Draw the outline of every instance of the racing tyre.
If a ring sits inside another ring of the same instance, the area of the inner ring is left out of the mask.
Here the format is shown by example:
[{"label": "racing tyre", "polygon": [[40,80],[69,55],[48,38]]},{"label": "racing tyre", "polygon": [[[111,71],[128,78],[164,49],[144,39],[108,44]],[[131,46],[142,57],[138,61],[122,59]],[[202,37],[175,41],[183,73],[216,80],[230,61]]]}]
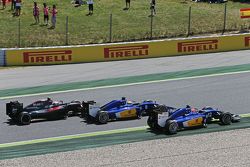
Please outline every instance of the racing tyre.
[{"label": "racing tyre", "polygon": [[172,120],[168,120],[165,125],[165,130],[167,134],[176,134],[178,129],[178,123],[177,122]]},{"label": "racing tyre", "polygon": [[28,113],[24,112],[22,113],[20,113],[20,118],[19,119],[21,124],[24,125],[29,125],[31,121],[31,117]]},{"label": "racing tyre", "polygon": [[109,118],[109,116],[107,112],[105,111],[100,111],[99,113],[98,111],[97,118],[98,122],[102,124],[106,124],[108,122]]},{"label": "racing tyre", "polygon": [[142,117],[142,112],[137,112],[136,117],[137,119],[141,119]]},{"label": "racing tyre", "polygon": [[149,116],[147,120],[147,124],[152,130],[154,127],[154,125],[153,118]]},{"label": "racing tyre", "polygon": [[224,125],[230,125],[232,121],[232,118],[231,113],[227,112],[226,113],[222,113],[220,118],[220,122]]},{"label": "racing tyre", "polygon": [[153,118],[149,116],[147,120],[147,125],[149,126],[151,130],[158,130],[157,124],[154,120],[153,122]]},{"label": "racing tyre", "polygon": [[203,124],[202,125],[203,128],[207,128],[207,120],[204,120]]},{"label": "racing tyre", "polygon": [[162,112],[166,112],[167,110],[166,106],[164,105],[160,105],[159,107],[159,111]]}]

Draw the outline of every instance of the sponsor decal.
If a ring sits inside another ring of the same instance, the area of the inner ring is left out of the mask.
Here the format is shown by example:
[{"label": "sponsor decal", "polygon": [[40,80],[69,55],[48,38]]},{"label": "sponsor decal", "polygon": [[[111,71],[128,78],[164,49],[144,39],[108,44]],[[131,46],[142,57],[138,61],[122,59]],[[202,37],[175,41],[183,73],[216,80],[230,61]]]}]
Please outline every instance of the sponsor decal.
[{"label": "sponsor decal", "polygon": [[125,57],[140,56],[144,56],[148,55],[148,50],[149,46],[147,45],[139,45],[137,46],[130,46],[116,47],[104,48],[104,58],[121,58]]},{"label": "sponsor decal", "polygon": [[250,42],[248,41],[250,41],[250,37],[245,37],[244,39],[245,43],[245,47],[249,47]]},{"label": "sponsor decal", "polygon": [[46,111],[51,112],[58,110],[62,108],[62,106],[58,106],[51,108]]},{"label": "sponsor decal", "polygon": [[56,51],[46,51],[28,52],[24,52],[23,55],[23,62],[26,63],[45,63],[52,62],[52,63],[59,62],[71,62],[72,60],[72,50],[60,50]]},{"label": "sponsor decal", "polygon": [[197,126],[202,125],[203,118],[201,117],[197,118],[196,118],[192,120],[188,121],[187,122],[187,127]]},{"label": "sponsor decal", "polygon": [[178,52],[199,52],[204,51],[217,50],[218,48],[218,41],[217,39],[213,39],[211,40],[194,41],[186,42],[180,42],[177,44],[177,48]]},{"label": "sponsor decal", "polygon": [[136,109],[132,109],[130,110],[125,110],[121,112],[120,113],[120,117],[122,118],[135,117],[136,115]]}]

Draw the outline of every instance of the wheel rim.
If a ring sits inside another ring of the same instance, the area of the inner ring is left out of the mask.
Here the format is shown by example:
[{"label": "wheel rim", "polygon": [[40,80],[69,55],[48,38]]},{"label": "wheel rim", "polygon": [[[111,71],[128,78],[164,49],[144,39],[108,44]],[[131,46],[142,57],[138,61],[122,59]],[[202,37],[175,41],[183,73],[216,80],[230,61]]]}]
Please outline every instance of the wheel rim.
[{"label": "wheel rim", "polygon": [[26,115],[23,115],[21,120],[23,124],[27,124],[30,123],[30,116]]},{"label": "wheel rim", "polygon": [[101,123],[106,123],[108,119],[108,115],[106,113],[102,113],[99,115],[99,119]]},{"label": "wheel rim", "polygon": [[171,132],[176,132],[177,131],[177,127],[176,123],[172,123],[171,125],[170,123],[169,130]]},{"label": "wheel rim", "polygon": [[224,123],[230,123],[231,119],[232,118],[228,115],[225,115],[224,118]]}]

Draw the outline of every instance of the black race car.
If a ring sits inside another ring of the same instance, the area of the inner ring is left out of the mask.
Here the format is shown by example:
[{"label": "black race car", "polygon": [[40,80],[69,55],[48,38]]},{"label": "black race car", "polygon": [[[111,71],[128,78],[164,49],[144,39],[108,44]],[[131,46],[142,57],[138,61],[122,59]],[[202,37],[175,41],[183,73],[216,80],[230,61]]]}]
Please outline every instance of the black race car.
[{"label": "black race car", "polygon": [[63,101],[54,101],[49,98],[45,99],[39,100],[23,108],[23,103],[19,103],[18,101],[12,101],[6,104],[6,114],[15,122],[19,124],[26,125],[30,124],[32,119],[43,119],[52,120],[61,119],[65,119],[70,115],[75,115],[81,113],[82,107],[82,106],[81,102],[77,101],[73,101],[69,103],[63,103]]}]

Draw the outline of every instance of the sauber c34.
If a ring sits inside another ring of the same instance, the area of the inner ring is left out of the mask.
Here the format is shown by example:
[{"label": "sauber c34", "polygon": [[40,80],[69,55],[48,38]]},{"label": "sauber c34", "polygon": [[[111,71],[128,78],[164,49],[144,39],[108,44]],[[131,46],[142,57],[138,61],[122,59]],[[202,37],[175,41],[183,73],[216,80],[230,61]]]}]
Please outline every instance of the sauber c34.
[{"label": "sauber c34", "polygon": [[127,100],[126,98],[123,98],[119,100],[114,100],[102,106],[98,105],[95,101],[91,101],[85,102],[82,103],[83,107],[83,117],[88,121],[95,121],[99,123],[104,124],[111,120],[124,119],[128,119],[132,118],[139,119],[144,115],[147,115],[150,111],[151,110],[157,106],[156,102],[150,101],[151,100],[145,101],[141,103],[136,103],[132,101]]},{"label": "sauber c34", "polygon": [[192,108],[188,105],[184,108],[182,108],[176,109],[172,107],[168,107],[163,105],[159,105],[159,106],[150,112],[147,122],[148,126],[153,130],[162,130],[167,133],[170,134],[176,134],[178,130],[196,127],[207,127],[207,123],[210,123],[213,119],[217,119],[223,125],[228,125],[232,123],[232,122],[236,122],[240,121],[240,116],[238,115],[232,114],[229,112],[224,112],[217,109],[215,109],[211,107],[205,107],[200,110],[196,108]]}]

